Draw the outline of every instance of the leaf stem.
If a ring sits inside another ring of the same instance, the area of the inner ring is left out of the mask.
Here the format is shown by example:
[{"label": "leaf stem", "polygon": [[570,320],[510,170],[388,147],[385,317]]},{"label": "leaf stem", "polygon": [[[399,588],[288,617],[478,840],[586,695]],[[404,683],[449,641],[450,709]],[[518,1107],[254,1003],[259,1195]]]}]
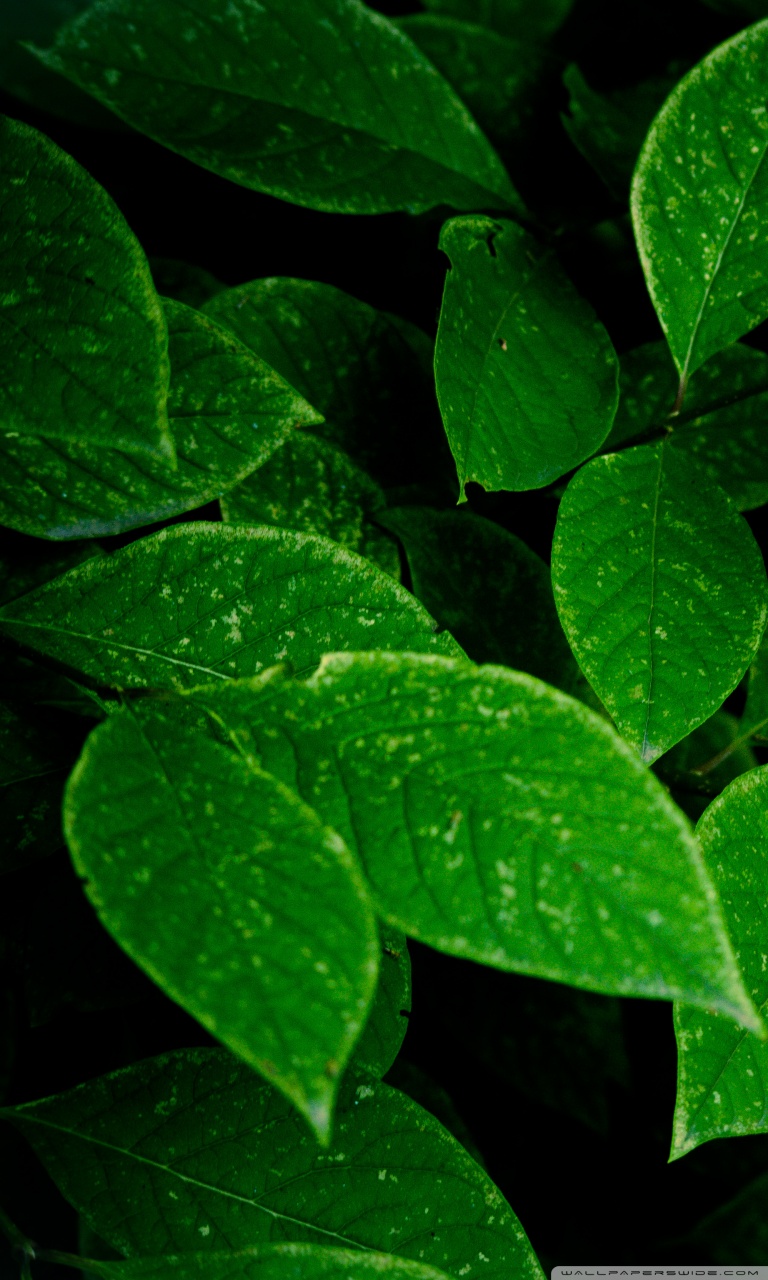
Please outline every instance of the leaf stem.
[{"label": "leaf stem", "polygon": [[669,416],[672,417],[678,417],[682,409],[688,385],[688,378],[687,374],[683,374],[680,379],[674,404]]},{"label": "leaf stem", "polygon": [[768,724],[768,717],[758,723],[743,734],[736,737],[733,741],[703,764],[690,770],[691,773],[701,777],[705,776],[716,769],[720,764],[742,746],[746,744]]}]

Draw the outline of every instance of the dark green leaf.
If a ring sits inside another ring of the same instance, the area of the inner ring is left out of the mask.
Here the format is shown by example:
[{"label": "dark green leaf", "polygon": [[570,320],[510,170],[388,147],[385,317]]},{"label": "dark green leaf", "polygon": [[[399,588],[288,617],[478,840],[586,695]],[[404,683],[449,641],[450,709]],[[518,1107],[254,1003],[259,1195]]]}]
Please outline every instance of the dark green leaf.
[{"label": "dark green leaf", "polygon": [[38,53],[45,65],[67,76],[136,128],[193,161],[240,184],[319,210],[367,214],[399,209],[415,212],[437,206],[522,208],[500,160],[452,90],[413,45],[391,23],[356,0],[303,0],[288,6],[278,0],[249,5],[221,0],[166,0],[160,8],[151,0],[102,0],[59,31],[50,51]]},{"label": "dark green leaf", "polygon": [[458,648],[448,635],[435,635],[433,620],[406,590],[366,562],[325,539],[267,527],[231,526],[197,522],[170,528],[136,542],[107,558],[90,562],[0,610],[0,631],[102,683],[125,687],[189,687],[213,677],[223,680],[251,675],[286,659],[299,674],[312,671],[325,651],[385,647],[454,655]]},{"label": "dark green leaf", "polygon": [[[706,1012],[681,1003],[676,1005],[675,1020],[679,1056],[677,1097],[671,1159],[675,1159],[712,1138],[768,1132],[768,1039],[740,1029],[713,1011]],[[768,866],[768,766],[750,771],[735,780],[707,809],[696,830],[708,870],[718,889],[728,928],[746,984],[756,1006],[764,1015],[768,1010],[768,957],[766,951],[768,916],[765,888]]]},{"label": "dark green leaf", "polygon": [[202,268],[177,259],[153,256],[148,260],[155,285],[161,295],[192,307],[200,307],[211,298],[227,287],[213,275]]},{"label": "dark green leaf", "polygon": [[760,740],[768,739],[768,635],[764,633],[760,646],[755,655],[749,671],[746,702],[742,718],[741,729],[742,733],[755,733]]},{"label": "dark green leaf", "polygon": [[66,744],[4,703],[0,703],[0,873],[8,871],[51,853],[63,844],[60,813],[62,791],[73,757]]},{"label": "dark green leaf", "polygon": [[347,549],[371,560],[397,580],[400,576],[400,559],[395,541],[372,522],[386,503],[382,490],[339,449],[308,432],[297,432],[256,472],[221,499],[223,519],[228,522],[274,525],[329,537]]},{"label": "dark green leaf", "polygon": [[763,1264],[768,1252],[768,1216],[765,1211],[768,1200],[768,1174],[764,1174],[747,1185],[731,1200],[701,1222],[688,1238],[692,1251],[706,1249],[708,1258],[713,1262],[731,1266],[736,1255],[742,1264]]},{"label": "dark green leaf", "polygon": [[466,510],[440,511],[417,507],[404,507],[379,513],[378,520],[402,539],[408,559],[414,593],[440,625],[448,629],[474,663],[497,663],[527,672],[573,694],[583,679],[569,650],[555,608],[549,571],[542,561],[522,541],[495,524]]},{"label": "dark green leaf", "polygon": [[373,1253],[309,1244],[287,1243],[227,1253],[193,1253],[155,1258],[132,1259],[116,1263],[83,1261],[84,1271],[98,1274],[105,1280],[182,1280],[338,1280],[373,1280],[380,1275],[395,1280],[448,1280],[446,1273],[412,1260],[394,1257],[390,1254]]},{"label": "dark green leaf", "polygon": [[704,0],[710,7],[728,15],[742,18],[746,21],[755,21],[768,15],[768,0]]},{"label": "dark green leaf", "polygon": [[327,421],[313,432],[345,452],[363,470],[385,487],[444,476],[451,497],[455,496],[455,474],[437,410],[432,369],[432,342],[418,327],[379,311],[331,286],[319,282],[286,278],[258,280],[224,292],[205,305],[205,313],[233,332],[323,413]]},{"label": "dark green leaf", "polygon": [[748,510],[768,502],[768,446],[764,424],[768,409],[768,356],[742,344],[732,345],[706,361],[690,384],[683,413],[670,421],[677,381],[666,343],[654,341],[625,354],[620,359],[620,401],[614,425],[604,445],[606,450],[666,425],[673,427],[669,445],[692,455],[733,500],[740,510]]},{"label": "dark green leaf", "polygon": [[139,966],[220,1040],[270,1080],[297,1106],[323,1142],[328,1141],[339,1076],[361,1032],[376,985],[380,945],[363,878],[343,841],[282,784],[255,770],[205,735],[187,731],[164,709],[140,702],[110,718],[92,733],[67,788],[64,807],[65,833],[75,867],[103,924]]},{"label": "dark green leaf", "polygon": [[411,968],[406,936],[399,931],[382,922],[380,926],[381,953],[377,988],[364,1030],[355,1048],[351,1064],[353,1070],[359,1073],[367,1072],[382,1079],[391,1068],[403,1042],[411,1009]]},{"label": "dark green leaf", "polygon": [[676,801],[694,822],[699,819],[716,794],[737,777],[756,766],[758,762],[736,717],[720,710],[656,761],[655,771],[670,788]]},{"label": "dark green leaf", "polygon": [[504,35],[526,39],[537,39],[550,35],[561,25],[572,7],[574,0],[424,0],[426,9],[481,24]]},{"label": "dark green leaf", "polygon": [[406,1094],[438,1120],[453,1136],[482,1168],[485,1168],[481,1153],[476,1146],[469,1130],[459,1114],[448,1092],[423,1070],[404,1058],[399,1058],[388,1074],[386,1082]]},{"label": "dark green leaf", "polygon": [[[288,1102],[224,1052],[191,1050],[141,1063],[53,1098],[3,1113],[25,1132],[63,1192],[102,1237],[130,1255],[204,1249],[208,1252],[290,1241],[385,1251],[440,1267],[453,1276],[480,1274],[488,1280],[542,1280],[542,1274],[521,1226],[492,1182],[440,1125],[404,1095],[368,1077],[343,1082],[333,1145],[323,1152]],[[485,1254],[482,1272],[476,1266],[479,1253]]]},{"label": "dark green leaf", "polygon": [[545,977],[609,994],[679,997],[724,1010],[748,1026],[758,1025],[743,992],[714,893],[688,825],[663,788],[605,722],[574,700],[525,674],[426,656],[376,653],[327,656],[309,682],[245,682],[214,686],[189,695],[228,727],[240,748],[293,788],[357,850],[383,917],[409,935],[441,950],[501,968]]},{"label": "dark green leaf", "polygon": [[16,529],[48,538],[76,538],[112,534],[155,522],[195,508],[227,491],[263,463],[297,426],[319,422],[322,417],[273,370],[215,322],[180,303],[166,300],[172,372],[168,409],[178,455],[176,469],[113,450],[75,442],[46,440],[29,436],[0,442],[4,484],[0,492],[0,520]]},{"label": "dark green leaf", "polygon": [[516,225],[476,216],[450,220],[441,231],[440,246],[450,258],[436,344],[435,373],[439,403],[463,491],[466,481],[476,480],[489,489],[525,490],[545,486],[595,452],[610,430],[617,404],[617,359],[605,329],[559,267],[554,255]]},{"label": "dark green leaf", "polygon": [[687,378],[713,355],[742,336],[768,315],[768,286],[765,279],[768,262],[768,225],[764,211],[768,189],[768,167],[764,163],[768,146],[768,23],[755,25],[721,45],[685,76],[664,104],[648,134],[633,178],[631,205],[636,236],[648,287],[684,387]]},{"label": "dark green leaf", "polygon": [[768,593],[762,557],[749,529],[723,491],[692,461],[664,441],[597,458],[575,475],[561,503],[553,549],[553,582],[560,619],[580,665],[626,739],[649,764],[712,715],[739,682],[759,646],[768,607]]}]

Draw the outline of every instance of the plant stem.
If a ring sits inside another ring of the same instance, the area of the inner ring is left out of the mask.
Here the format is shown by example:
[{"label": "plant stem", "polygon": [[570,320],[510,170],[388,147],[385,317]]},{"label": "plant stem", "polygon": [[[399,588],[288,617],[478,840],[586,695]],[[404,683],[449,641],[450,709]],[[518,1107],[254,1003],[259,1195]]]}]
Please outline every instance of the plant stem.
[{"label": "plant stem", "polygon": [[703,764],[689,771],[697,776],[705,776],[716,768],[739,748],[746,744],[768,724],[768,718],[759,722],[745,733],[736,737],[733,741]]},{"label": "plant stem", "polygon": [[0,1231],[9,1241],[13,1248],[20,1250],[26,1254],[34,1256],[35,1252],[35,1245],[26,1237],[22,1233],[4,1211],[1,1207],[0,1210]]}]

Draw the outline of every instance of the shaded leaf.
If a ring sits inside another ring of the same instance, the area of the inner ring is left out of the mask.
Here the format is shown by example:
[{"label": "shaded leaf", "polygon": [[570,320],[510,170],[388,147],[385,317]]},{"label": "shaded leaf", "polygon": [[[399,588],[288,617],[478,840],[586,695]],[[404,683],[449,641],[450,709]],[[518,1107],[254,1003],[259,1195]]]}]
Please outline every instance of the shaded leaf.
[{"label": "shaded leaf", "polygon": [[0,437],[41,436],[115,446],[132,453],[154,457],[169,466],[175,454],[166,415],[168,368],[166,325],[142,249],[112,199],[75,161],[30,126],[0,116],[0,259],[4,290],[0,298]]},{"label": "shaded leaf", "polygon": [[64,805],[64,828],[74,865],[103,924],[139,966],[212,1033],[280,1089],[305,1116],[323,1143],[328,1141],[339,1075],[360,1035],[376,984],[379,948],[375,922],[359,867],[341,840],[288,789],[267,774],[259,773],[205,735],[187,731],[162,708],[139,702],[114,715],[92,733],[68,785]]},{"label": "shaded leaf", "polygon": [[740,681],[756,650],[765,625],[768,593],[762,557],[748,527],[722,490],[690,459],[664,441],[594,459],[573,478],[561,502],[553,547],[553,583],[560,620],[580,665],[628,742],[650,763],[711,716]]},{"label": "shaded leaf", "polygon": [[[489,1280],[540,1279],[542,1274],[520,1224],[492,1182],[435,1120],[404,1095],[368,1077],[342,1082],[334,1141],[329,1151],[322,1151],[288,1102],[224,1052],[191,1050],[147,1061],[89,1083],[63,1095],[2,1113],[24,1131],[64,1194],[102,1237],[129,1255],[204,1249],[209,1252],[291,1241],[385,1251],[440,1267],[457,1278],[466,1265]],[[486,1255],[482,1272],[476,1269],[478,1251]]]},{"label": "shaded leaf", "polygon": [[151,256],[149,263],[155,285],[161,295],[192,307],[200,307],[211,298],[227,287],[208,271],[198,266],[173,258]]},{"label": "shaded leaf", "polygon": [[563,635],[555,607],[549,572],[544,562],[517,537],[465,508],[458,511],[437,511],[424,507],[402,507],[379,513],[377,519],[403,541],[410,566],[413,590],[430,614],[453,635],[473,662],[499,664],[525,671],[574,694],[582,678]]},{"label": "shaded leaf", "polygon": [[757,1024],[741,987],[715,896],[687,822],[659,784],[609,726],[577,701],[522,673],[417,655],[372,653],[330,656],[307,683],[259,681],[212,686],[189,695],[227,727],[240,748],[293,788],[357,850],[383,919],[437,949],[501,968],[549,978],[609,994],[680,997],[722,1009],[751,1027]]},{"label": "shaded leaf", "polygon": [[54,546],[37,538],[26,537],[9,530],[0,530],[0,604],[4,604],[26,593],[94,556],[103,554],[101,548],[93,542],[70,543],[65,546]]},{"label": "shaded leaf", "polygon": [[469,1130],[457,1110],[448,1092],[424,1071],[404,1058],[398,1058],[387,1077],[387,1082],[411,1098],[438,1120],[464,1148],[481,1167],[485,1168],[481,1153],[476,1146]]},{"label": "shaded leaf", "polygon": [[687,1241],[696,1248],[705,1247],[712,1262],[731,1266],[735,1255],[744,1264],[763,1264],[768,1250],[768,1216],[765,1211],[768,1200],[768,1173],[755,1179],[740,1191],[734,1198],[703,1220],[687,1237]]},{"label": "shaded leaf", "polygon": [[448,635],[434,635],[434,622],[408,592],[369,564],[327,540],[280,529],[195,523],[171,527],[130,545],[103,560],[92,561],[0,610],[0,632],[105,684],[121,687],[189,687],[212,677],[222,680],[251,675],[285,659],[301,674],[311,671],[327,650],[372,646],[455,654],[458,648]]},{"label": "shaded leaf", "polygon": [[760,741],[768,738],[768,637],[765,632],[750,667],[747,688],[747,696],[741,723],[741,733],[755,733]]},{"label": "shaded leaf", "polygon": [[74,756],[66,743],[4,703],[0,703],[0,874],[45,856],[61,846],[63,842],[61,823],[61,798],[66,777]]},{"label": "shaded leaf", "polygon": [[190,4],[169,0],[160,8],[150,0],[104,0],[59,30],[50,51],[37,53],[45,65],[63,74],[138,129],[191,160],[242,185],[319,210],[368,214],[400,209],[415,213],[444,203],[456,207],[522,208],[502,164],[455,94],[417,50],[391,23],[355,0],[303,0],[288,7],[276,0],[254,5],[215,0]]},{"label": "shaded leaf", "polygon": [[0,520],[17,530],[50,538],[67,539],[113,534],[149,524],[195,508],[222,494],[264,462],[298,425],[317,422],[321,416],[274,371],[216,323],[181,303],[166,300],[172,372],[168,414],[176,443],[176,470],[116,450],[31,437],[0,441],[0,456],[5,483],[0,491]]},{"label": "shaded leaf", "polygon": [[368,1073],[382,1079],[391,1068],[398,1054],[407,1030],[411,1007],[411,966],[406,936],[385,923],[379,925],[380,935],[380,955],[378,983],[364,1030],[354,1050],[351,1066],[356,1073]]},{"label": "shaded leaf", "polygon": [[674,403],[677,380],[666,342],[652,342],[622,355],[620,362],[620,401],[614,425],[603,447],[610,449],[647,432],[667,426],[672,428],[668,446],[692,455],[710,477],[728,493],[740,510],[748,510],[768,502],[768,444],[765,439],[765,421],[768,410],[768,356],[742,344],[731,345],[707,361],[690,383],[682,415],[668,419]]},{"label": "shaded leaf", "polygon": [[225,522],[274,525],[329,537],[347,549],[369,559],[396,579],[400,578],[400,561],[396,542],[371,521],[386,504],[382,490],[339,449],[308,432],[297,432],[256,472],[222,498],[221,509]]},{"label": "shaded leaf", "polygon": [[753,328],[768,315],[768,286],[764,283],[768,261],[768,225],[764,211],[768,189],[768,114],[764,105],[768,96],[768,24],[757,24],[719,46],[683,78],[664,104],[647,135],[633,179],[631,204],[635,233],[649,291],[683,384],[689,376],[713,355]]},{"label": "shaded leaf", "polygon": [[[733,1032],[732,1025],[714,1011],[708,1012],[679,1003],[675,1009],[675,1025],[678,1045],[678,1087],[671,1159],[675,1159],[712,1138],[768,1132],[768,1038],[744,1031]],[[768,919],[765,885],[768,865],[768,766],[750,771],[732,782],[705,812],[696,830],[708,870],[718,889],[730,935],[746,985],[758,1010],[768,1012],[768,981],[765,947]]]},{"label": "shaded leaf", "polygon": [[699,818],[717,793],[741,774],[756,767],[758,762],[735,716],[720,710],[662,756],[655,764],[654,770],[669,786],[675,800],[695,823]]},{"label": "shaded leaf", "polygon": [[275,369],[325,416],[326,421],[312,432],[349,455],[356,464],[386,488],[416,480],[441,478],[454,497],[455,473],[437,409],[432,368],[432,341],[416,326],[375,309],[332,286],[318,282],[288,278],[266,278],[227,290],[205,305],[204,312],[233,333]]},{"label": "shaded leaf", "polygon": [[504,35],[529,39],[538,39],[552,34],[566,18],[573,4],[573,0],[423,0],[426,9],[481,24]]},{"label": "shaded leaf", "polygon": [[286,1243],[226,1253],[187,1254],[113,1262],[99,1262],[83,1259],[83,1269],[109,1280],[166,1280],[170,1275],[179,1280],[322,1280],[346,1277],[350,1280],[368,1280],[379,1275],[395,1280],[447,1280],[446,1273],[412,1260],[394,1257],[390,1254],[373,1253],[309,1244]]},{"label": "shaded leaf", "polygon": [[462,489],[468,480],[478,481],[488,489],[524,490],[543,487],[595,452],[608,433],[617,405],[617,360],[606,331],[565,275],[550,250],[543,250],[531,236],[513,224],[477,216],[450,220],[442,229],[439,245],[450,258],[436,344],[435,373],[439,403]]}]

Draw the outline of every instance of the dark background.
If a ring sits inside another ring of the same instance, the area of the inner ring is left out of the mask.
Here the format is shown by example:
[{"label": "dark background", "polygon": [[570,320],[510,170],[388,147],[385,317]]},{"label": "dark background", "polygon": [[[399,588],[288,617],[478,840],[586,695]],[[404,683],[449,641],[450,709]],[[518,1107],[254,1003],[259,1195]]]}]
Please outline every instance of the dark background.
[{"label": "dark background", "polygon": [[[677,1240],[768,1166],[768,1137],[711,1142],[672,1166],[667,1164],[675,1090],[676,1057],[670,1004],[621,1001],[610,1044],[622,1039],[629,1065],[608,1078],[601,1067],[599,1038],[592,1058],[579,1054],[579,1020],[569,1022],[570,995],[533,980],[493,973],[413,945],[414,1003],[402,1057],[416,1069],[402,1079],[454,1124],[459,1116],[493,1177],[520,1217],[545,1265],[709,1262],[705,1248]],[[72,154],[113,196],[148,254],[181,259],[205,268],[228,285],[271,274],[327,281],[380,308],[401,314],[434,334],[446,263],[435,244],[445,210],[414,218],[402,214],[351,218],[313,212],[245,190],[196,167],[130,131],[103,132],[72,126],[0,94],[0,111],[36,125]],[[6,878],[0,889],[16,1042],[8,1102],[24,1101],[58,1091],[116,1067],[169,1049],[210,1042],[202,1029],[135,972],[95,923],[63,855]],[[565,135],[558,117],[567,99],[559,85],[559,70],[526,147],[508,159],[513,178],[582,292],[591,300],[620,352],[661,336],[632,246],[627,217]],[[687,67],[738,28],[697,0],[579,0],[554,45],[562,64],[575,60],[596,89],[624,88],[675,63]],[[15,1134],[4,1125],[0,1141],[0,1201],[32,1237],[51,1247],[77,1249],[76,1218]],[[474,508],[511,529],[548,560],[557,502],[545,493],[484,495],[475,485],[470,500]],[[548,1072],[577,1095],[569,1114],[541,1097]],[[494,1038],[509,1041],[506,1067],[477,1045]],[[768,532],[761,510],[748,518],[763,548]],[[377,8],[394,15],[417,7],[382,3]],[[749,340],[768,350],[760,329]],[[532,1002],[544,1010],[538,1021],[531,1014]],[[37,946],[50,969],[32,955]]]}]

